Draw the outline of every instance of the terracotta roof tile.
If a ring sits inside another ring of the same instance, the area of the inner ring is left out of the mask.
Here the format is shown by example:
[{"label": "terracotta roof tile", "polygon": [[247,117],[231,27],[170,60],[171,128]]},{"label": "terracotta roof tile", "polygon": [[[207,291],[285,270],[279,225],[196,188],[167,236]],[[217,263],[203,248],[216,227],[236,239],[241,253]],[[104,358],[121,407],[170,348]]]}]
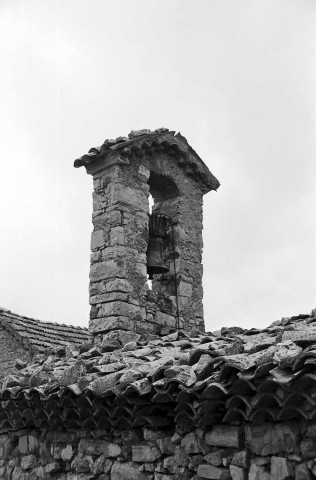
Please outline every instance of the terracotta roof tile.
[{"label": "terracotta roof tile", "polygon": [[[133,350],[125,351],[119,339],[124,337],[120,331],[112,332],[111,345],[118,345],[114,351],[108,351],[106,343],[81,352],[74,351],[72,358],[66,357],[38,355],[35,363],[17,371],[16,376],[9,376],[4,382],[1,395],[0,428],[8,430],[25,426],[43,426],[47,424],[52,428],[77,428],[83,425],[87,428],[123,428],[140,425],[160,426],[163,417],[165,427],[174,423],[189,423],[205,428],[217,422],[237,422],[250,421],[263,422],[267,420],[281,421],[295,418],[316,419],[315,381],[316,377],[316,340],[311,338],[307,346],[301,345],[316,318],[314,310],[311,315],[299,315],[279,322],[261,331],[243,331],[228,329],[223,330],[224,335],[202,334],[193,338],[180,331],[167,336],[149,340],[146,345],[146,336],[141,337]],[[284,332],[295,333],[289,340],[282,341]]]},{"label": "terracotta roof tile", "polygon": [[67,343],[71,343],[79,345],[87,341],[91,338],[87,329],[85,328],[59,324],[50,322],[46,322],[18,315],[8,310],[0,309],[0,325],[8,331],[19,340],[24,341],[25,347],[31,350],[42,352],[49,347],[56,347],[66,345]]}]

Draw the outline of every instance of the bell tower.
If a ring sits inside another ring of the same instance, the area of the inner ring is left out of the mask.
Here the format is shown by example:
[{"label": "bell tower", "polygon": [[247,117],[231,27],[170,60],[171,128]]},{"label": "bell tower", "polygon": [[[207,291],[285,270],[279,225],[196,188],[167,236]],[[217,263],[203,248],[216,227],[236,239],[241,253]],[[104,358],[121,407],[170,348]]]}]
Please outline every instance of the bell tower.
[{"label": "bell tower", "polygon": [[[202,211],[203,195],[211,190],[216,190],[220,184],[181,134],[162,128],[153,131],[147,130],[133,131],[126,137],[119,137],[115,140],[106,140],[101,147],[94,148],[73,163],[75,167],[85,166],[87,172],[93,176],[94,187],[93,198],[93,230],[91,238],[90,297],[91,307],[89,329],[95,335],[103,335],[118,329],[140,333],[152,333],[165,334],[178,328],[189,330],[195,328],[204,331],[202,296]],[[149,196],[153,199],[152,213],[149,214]]]}]

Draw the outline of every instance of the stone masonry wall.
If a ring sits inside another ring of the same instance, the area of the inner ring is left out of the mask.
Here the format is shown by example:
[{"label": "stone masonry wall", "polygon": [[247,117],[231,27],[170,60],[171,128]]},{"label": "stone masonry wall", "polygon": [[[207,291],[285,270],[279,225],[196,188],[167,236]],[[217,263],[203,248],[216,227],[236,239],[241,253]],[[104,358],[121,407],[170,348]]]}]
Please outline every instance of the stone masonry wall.
[{"label": "stone masonry wall", "polygon": [[160,173],[173,180],[177,186],[176,195],[171,198],[161,199],[155,203],[154,211],[168,215],[173,219],[176,255],[178,302],[180,313],[180,327],[189,330],[193,328],[204,330],[202,299],[202,193],[197,183],[192,179],[188,180],[183,170],[165,154],[156,154],[152,157],[146,156],[140,159],[133,159],[130,163],[114,164],[106,168],[97,168],[93,174],[94,182],[93,205],[93,230],[91,241],[90,297],[91,310],[89,330],[95,334],[104,333],[117,328],[139,332],[167,333],[176,327],[176,309],[175,282],[171,244],[171,232],[169,232],[169,246],[166,253],[170,263],[170,272],[156,278],[153,284],[153,290],[149,291],[147,283],[147,261],[146,254],[148,243],[149,205],[148,198],[150,191],[149,181],[151,172]]},{"label": "stone masonry wall", "polygon": [[21,360],[26,361],[30,360],[31,357],[29,352],[5,329],[2,327],[0,327],[0,350],[1,354],[0,369],[0,381],[8,374],[16,372],[15,361],[18,357]]},{"label": "stone masonry wall", "polygon": [[205,432],[201,430],[188,431],[180,426],[176,431],[166,431],[146,428],[110,434],[103,430],[56,432],[25,430],[7,433],[0,436],[0,479],[7,480],[59,479],[72,480],[198,480],[203,479],[226,480],[310,480],[316,478],[316,422],[291,422],[270,424],[235,426],[216,425]]}]

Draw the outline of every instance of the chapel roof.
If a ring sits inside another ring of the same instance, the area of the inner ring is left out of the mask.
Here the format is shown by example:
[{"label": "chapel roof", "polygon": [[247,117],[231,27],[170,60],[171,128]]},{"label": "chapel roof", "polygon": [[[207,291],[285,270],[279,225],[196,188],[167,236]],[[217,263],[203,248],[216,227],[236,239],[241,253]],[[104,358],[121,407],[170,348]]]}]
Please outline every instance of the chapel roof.
[{"label": "chapel roof", "polygon": [[154,131],[146,129],[135,131],[131,131],[127,137],[119,137],[115,139],[107,139],[101,146],[91,148],[88,153],[75,160],[74,165],[76,168],[84,166],[89,170],[90,166],[96,164],[100,161],[110,164],[113,157],[119,153],[121,163],[128,163],[130,158],[143,156],[144,154],[150,155],[155,151],[162,153],[166,153],[173,158],[178,165],[185,170],[186,174],[196,179],[205,193],[211,190],[217,190],[221,185],[202,160],[181,134],[174,131],[170,131],[166,128],[159,128]]},{"label": "chapel roof", "polygon": [[6,330],[25,346],[24,347],[32,352],[43,352],[48,348],[57,348],[65,345],[70,342],[76,344],[80,344],[90,339],[90,335],[87,328],[73,326],[50,322],[46,322],[23,316],[14,313],[9,310],[0,308],[0,326]]},{"label": "chapel roof", "polygon": [[5,430],[25,427],[109,429],[142,426],[167,427],[177,423],[206,428],[214,423],[280,421],[297,418],[307,420],[316,418],[316,309],[310,314],[302,314],[280,320],[263,329],[244,329],[237,327],[222,328],[220,332],[209,333],[179,331],[160,337],[149,334],[141,336],[132,332],[112,331],[101,344],[84,343],[79,347],[66,346],[64,350],[46,355],[42,354],[35,357],[34,362],[5,379],[1,393],[0,429]]}]

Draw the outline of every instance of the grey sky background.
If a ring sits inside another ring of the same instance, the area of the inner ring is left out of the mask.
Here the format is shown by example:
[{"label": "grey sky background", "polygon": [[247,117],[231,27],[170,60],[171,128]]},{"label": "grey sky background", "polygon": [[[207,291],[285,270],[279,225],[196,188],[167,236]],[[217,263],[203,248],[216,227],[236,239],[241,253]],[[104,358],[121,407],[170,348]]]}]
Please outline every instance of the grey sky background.
[{"label": "grey sky background", "polygon": [[206,326],[209,331],[225,326],[263,327],[282,317],[308,312],[316,306],[316,256],[315,252],[316,222],[315,154],[316,4],[315,0],[64,0],[0,0],[1,100],[0,125],[1,150],[0,205],[0,305],[22,315],[63,323],[87,326],[89,313],[88,296],[89,258],[92,204],[92,179],[83,169],[74,170],[73,160],[108,138],[126,135],[133,129],[167,127],[181,132],[221,183],[220,189],[204,196],[204,305]]}]

